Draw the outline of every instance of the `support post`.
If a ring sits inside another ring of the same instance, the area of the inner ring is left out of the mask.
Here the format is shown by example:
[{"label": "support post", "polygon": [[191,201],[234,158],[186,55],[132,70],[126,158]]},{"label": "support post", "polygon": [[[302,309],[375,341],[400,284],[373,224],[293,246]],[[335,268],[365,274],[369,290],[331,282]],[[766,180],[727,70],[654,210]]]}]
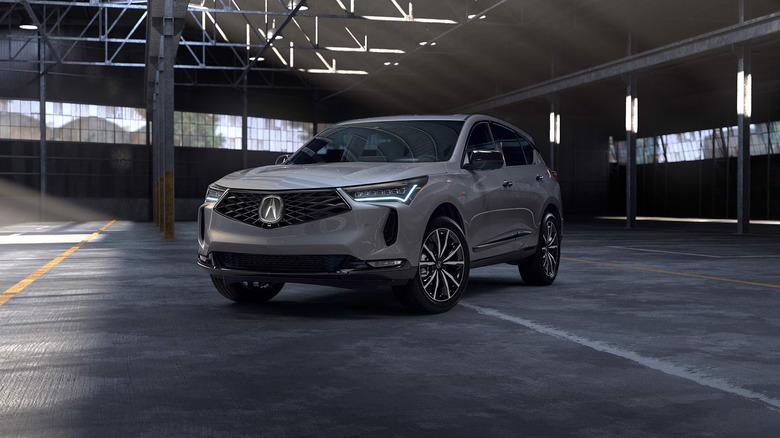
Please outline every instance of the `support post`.
[{"label": "support post", "polygon": [[738,60],[737,83],[737,107],[738,151],[737,194],[737,234],[749,234],[750,208],[750,176],[751,172],[750,159],[750,126],[752,107],[752,85],[750,48],[746,44],[742,44],[737,49]]},{"label": "support post", "polygon": [[637,165],[636,153],[638,122],[638,104],[636,79],[632,74],[627,81],[625,111],[626,139],[627,156],[626,169],[626,224],[627,228],[635,228],[636,224],[637,204]]},{"label": "support post", "polygon": [[248,91],[247,76],[244,76],[243,85],[243,89],[242,128],[242,132],[241,136],[242,142],[242,165],[244,169],[249,168],[248,159]]},{"label": "support post", "polygon": [[174,82],[175,43],[174,38],[174,0],[165,0],[163,19],[163,33],[161,41],[162,66],[159,84],[162,100],[161,111],[163,124],[159,127],[161,132],[163,149],[164,177],[164,239],[174,239],[175,208],[174,195]]},{"label": "support post", "polygon": [[146,130],[145,135],[149,161],[149,171],[151,194],[151,201],[149,207],[152,222],[157,226],[157,219],[155,183],[155,163],[153,142],[151,137],[152,123],[150,119],[150,116],[153,112],[152,108],[147,104],[145,118],[146,116]]},{"label": "support post", "polygon": [[771,120],[766,123],[767,127],[767,144],[768,148],[767,161],[767,170],[766,179],[767,183],[766,198],[766,207],[767,211],[766,216],[767,219],[771,219],[772,214],[771,201],[771,160],[773,152],[772,139],[772,125],[771,118],[768,119]]},{"label": "support post", "polygon": [[154,126],[153,128],[155,148],[155,191],[157,199],[157,207],[158,225],[159,231],[164,231],[164,211],[163,188],[163,176],[164,172],[163,153],[163,140],[162,136],[163,126],[161,99],[159,91],[159,76],[155,84],[156,91],[154,93]]},{"label": "support post", "polygon": [[47,152],[46,129],[46,81],[45,58],[46,56],[45,43],[43,36],[44,29],[39,28],[41,35],[38,42],[39,54],[39,115],[40,137],[40,151],[39,155],[40,159],[40,220],[45,220],[47,216],[46,200],[48,188],[47,187]]}]

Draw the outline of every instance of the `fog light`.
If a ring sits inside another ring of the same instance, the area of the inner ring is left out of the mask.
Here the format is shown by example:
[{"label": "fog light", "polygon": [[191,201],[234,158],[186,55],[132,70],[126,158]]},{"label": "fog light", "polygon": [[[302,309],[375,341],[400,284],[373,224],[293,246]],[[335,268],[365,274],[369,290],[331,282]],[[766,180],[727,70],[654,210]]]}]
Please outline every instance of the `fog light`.
[{"label": "fog light", "polygon": [[374,268],[396,267],[402,265],[406,261],[401,259],[399,260],[385,260],[367,261],[366,263],[370,266]]}]

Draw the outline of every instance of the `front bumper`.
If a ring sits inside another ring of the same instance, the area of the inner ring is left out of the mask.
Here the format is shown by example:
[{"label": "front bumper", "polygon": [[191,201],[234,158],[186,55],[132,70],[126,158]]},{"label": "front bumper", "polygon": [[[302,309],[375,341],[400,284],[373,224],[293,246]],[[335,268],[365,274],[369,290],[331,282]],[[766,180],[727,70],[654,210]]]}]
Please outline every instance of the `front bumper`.
[{"label": "front bumper", "polygon": [[[375,203],[355,202],[348,199],[351,210],[337,215],[305,223],[268,229],[227,217],[214,210],[215,203],[206,203],[199,208],[198,265],[211,275],[222,277],[230,282],[249,281],[306,283],[354,287],[369,283],[395,285],[405,283],[415,277],[422,236],[428,219],[412,208],[402,203]],[[319,270],[316,265],[297,269],[297,260],[314,257],[326,258],[344,257],[345,262]],[[274,258],[271,268],[266,263],[255,264],[225,263],[220,254],[239,257]],[[384,233],[385,225],[391,215],[397,216],[397,235],[390,243]],[[396,259],[403,262],[397,266],[376,267],[375,261]]]},{"label": "front bumper", "polygon": [[406,284],[416,274],[416,268],[410,265],[408,261],[404,261],[401,265],[387,268],[372,268],[364,263],[357,262],[352,266],[339,269],[334,272],[270,272],[225,268],[212,256],[206,257],[199,255],[197,263],[206,273],[224,278],[228,283],[250,281],[275,282],[284,282],[353,287],[388,285],[392,286]]}]

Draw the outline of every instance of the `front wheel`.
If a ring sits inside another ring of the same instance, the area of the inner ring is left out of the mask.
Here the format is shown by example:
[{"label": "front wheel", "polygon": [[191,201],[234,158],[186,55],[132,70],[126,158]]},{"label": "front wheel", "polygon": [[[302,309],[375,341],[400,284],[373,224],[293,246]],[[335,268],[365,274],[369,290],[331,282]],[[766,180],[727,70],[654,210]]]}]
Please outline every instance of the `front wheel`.
[{"label": "front wheel", "polygon": [[211,278],[214,285],[219,292],[226,298],[238,303],[257,303],[266,302],[272,299],[280,292],[284,285],[282,282],[277,283],[265,282],[251,282],[227,283],[224,278],[211,275]]},{"label": "front wheel", "polygon": [[522,279],[526,284],[539,286],[552,284],[557,276],[560,259],[560,231],[559,222],[555,215],[551,213],[546,213],[541,223],[539,233],[539,239],[536,251],[530,259],[524,263],[518,266]]},{"label": "front wheel", "polygon": [[457,304],[467,284],[469,273],[469,255],[465,237],[459,226],[452,219],[445,217],[437,217],[432,220],[426,229],[421,246],[419,265],[416,276],[405,285],[393,287],[395,295],[403,305],[411,310],[429,313],[442,313],[448,311]]}]

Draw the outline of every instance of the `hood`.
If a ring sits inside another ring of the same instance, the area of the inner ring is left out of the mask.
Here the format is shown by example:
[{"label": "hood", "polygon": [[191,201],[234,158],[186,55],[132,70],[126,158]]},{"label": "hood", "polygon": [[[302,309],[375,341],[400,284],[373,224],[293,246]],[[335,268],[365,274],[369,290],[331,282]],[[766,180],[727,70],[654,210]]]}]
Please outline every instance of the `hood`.
[{"label": "hood", "polygon": [[389,163],[351,162],[349,163],[334,163],[307,165],[274,165],[245,170],[228,175],[215,183],[228,188],[240,188],[258,190],[296,190],[305,189],[342,187],[389,182],[446,172],[446,163],[442,162],[430,163]]}]

